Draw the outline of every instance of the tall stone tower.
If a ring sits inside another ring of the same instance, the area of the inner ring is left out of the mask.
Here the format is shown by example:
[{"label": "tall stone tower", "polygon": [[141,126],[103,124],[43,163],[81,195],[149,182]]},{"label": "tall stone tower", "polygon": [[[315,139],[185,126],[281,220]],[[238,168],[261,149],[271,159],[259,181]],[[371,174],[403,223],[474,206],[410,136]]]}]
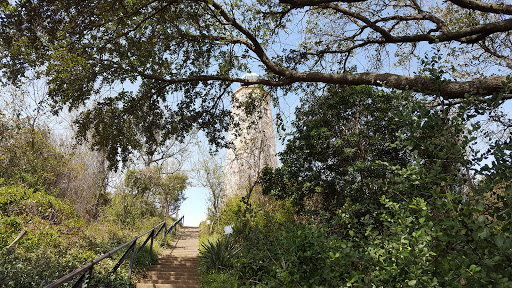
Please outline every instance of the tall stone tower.
[{"label": "tall stone tower", "polygon": [[[255,86],[241,86],[232,96],[232,123],[229,131],[228,140],[234,145],[226,151],[226,158],[224,172],[224,190],[226,197],[231,197],[237,195],[245,195],[250,188],[252,188],[264,167],[268,166],[273,167],[277,167],[276,145],[270,100],[270,94]],[[255,79],[260,76],[250,72],[242,77],[246,79]]]}]

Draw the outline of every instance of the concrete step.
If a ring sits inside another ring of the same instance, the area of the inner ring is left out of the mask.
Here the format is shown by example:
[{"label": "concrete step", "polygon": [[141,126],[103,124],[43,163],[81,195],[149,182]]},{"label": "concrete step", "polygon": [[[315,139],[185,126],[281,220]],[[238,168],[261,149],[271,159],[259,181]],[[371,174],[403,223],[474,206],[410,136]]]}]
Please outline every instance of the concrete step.
[{"label": "concrete step", "polygon": [[190,270],[197,269],[199,266],[199,264],[195,264],[187,265],[182,264],[178,265],[153,265],[151,269],[151,271],[164,271],[183,270]]},{"label": "concrete step", "polygon": [[196,274],[175,274],[175,272],[153,272],[152,274],[148,274],[143,280],[143,282],[147,283],[146,279],[147,280],[160,280],[158,279],[165,280],[199,280],[199,276]]},{"label": "concrete step", "polygon": [[193,259],[195,258],[187,259],[178,259],[180,260],[174,259],[169,259],[161,258],[157,260],[153,265],[185,265],[198,264],[200,263],[199,259]]},{"label": "concrete step", "polygon": [[151,272],[173,272],[188,273],[189,271],[193,273],[196,273],[198,269],[198,265],[197,267],[189,267],[175,268],[177,267],[171,268],[153,268],[152,267]]},{"label": "concrete step", "polygon": [[176,288],[199,287],[199,278],[198,269],[199,265],[198,250],[198,238],[199,232],[197,227],[192,228],[188,227],[184,227],[178,233],[174,247],[161,253],[156,264],[151,266],[151,270],[147,272],[146,277],[137,284],[136,288]]},{"label": "concrete step", "polygon": [[152,265],[151,270],[152,271],[178,271],[190,269],[197,269],[199,266],[199,264],[195,264],[187,265],[181,264],[179,265]]},{"label": "concrete step", "polygon": [[144,279],[139,282],[140,283],[144,283],[163,284],[173,284],[192,285],[198,285],[200,280],[196,279],[176,280],[168,279],[160,279],[146,280]]},{"label": "concrete step", "polygon": [[159,261],[199,261],[199,256],[195,254],[190,254],[188,255],[162,255],[156,260]]},{"label": "concrete step", "polygon": [[137,283],[136,287],[139,288],[197,288],[195,287],[200,288],[199,284],[195,285],[189,284],[172,284],[144,283]]},{"label": "concrete step", "polygon": [[184,260],[189,261],[199,261],[199,257],[195,254],[191,254],[191,255],[178,256],[174,255],[166,255],[168,256],[162,255],[158,260],[158,261],[162,260],[166,260],[180,261]]},{"label": "concrete step", "polygon": [[198,276],[198,273],[196,273],[197,271],[189,269],[181,271],[154,271],[154,270],[146,272],[147,277],[159,276],[162,277],[179,276],[177,277],[192,276]]}]

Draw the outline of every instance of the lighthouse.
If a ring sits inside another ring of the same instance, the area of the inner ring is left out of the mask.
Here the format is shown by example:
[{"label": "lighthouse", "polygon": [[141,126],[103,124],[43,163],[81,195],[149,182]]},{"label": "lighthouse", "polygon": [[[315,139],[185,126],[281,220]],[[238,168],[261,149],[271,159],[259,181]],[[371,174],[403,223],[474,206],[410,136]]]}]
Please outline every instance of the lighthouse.
[{"label": "lighthouse", "polygon": [[[232,94],[232,120],[228,136],[228,141],[232,144],[226,152],[224,175],[224,185],[223,183],[224,194],[227,198],[239,195],[245,196],[249,190],[253,189],[259,176],[264,168],[268,166],[275,168],[278,166],[276,151],[276,145],[270,99],[270,94],[258,87],[252,85],[248,86],[242,86]],[[256,79],[260,76],[254,73],[250,73],[243,76],[244,79]]]}]

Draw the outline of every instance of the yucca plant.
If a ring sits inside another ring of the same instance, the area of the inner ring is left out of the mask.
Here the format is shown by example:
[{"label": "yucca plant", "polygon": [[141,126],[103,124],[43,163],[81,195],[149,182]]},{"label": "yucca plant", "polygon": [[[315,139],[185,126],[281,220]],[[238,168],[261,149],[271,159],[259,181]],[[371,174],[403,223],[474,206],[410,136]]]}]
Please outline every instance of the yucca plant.
[{"label": "yucca plant", "polygon": [[220,271],[228,269],[232,267],[233,261],[237,254],[239,250],[237,246],[232,241],[231,237],[227,236],[213,240],[209,239],[201,244],[201,248],[199,254],[200,261],[200,265],[201,269],[207,272]]}]

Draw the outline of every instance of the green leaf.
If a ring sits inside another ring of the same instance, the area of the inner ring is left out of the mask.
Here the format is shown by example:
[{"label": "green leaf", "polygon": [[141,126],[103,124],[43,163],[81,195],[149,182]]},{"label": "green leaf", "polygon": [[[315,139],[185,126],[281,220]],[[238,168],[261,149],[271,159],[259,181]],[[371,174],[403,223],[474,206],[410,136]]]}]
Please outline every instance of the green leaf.
[{"label": "green leaf", "polygon": [[501,234],[497,235],[494,239],[494,241],[497,246],[497,247],[501,248],[503,245],[505,240],[503,235]]}]

